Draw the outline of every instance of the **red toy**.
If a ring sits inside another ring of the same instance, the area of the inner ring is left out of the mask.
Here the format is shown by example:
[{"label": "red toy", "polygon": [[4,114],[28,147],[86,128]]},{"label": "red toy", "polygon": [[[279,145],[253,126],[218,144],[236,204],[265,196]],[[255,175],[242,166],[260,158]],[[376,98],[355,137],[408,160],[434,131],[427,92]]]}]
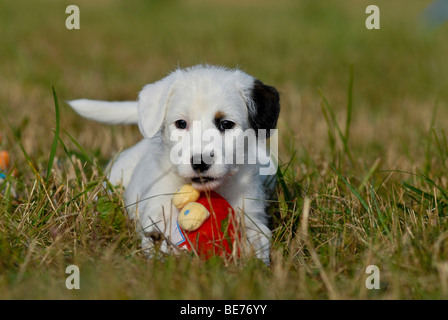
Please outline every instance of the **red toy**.
[{"label": "red toy", "polygon": [[179,189],[177,194],[173,198],[173,204],[181,210],[178,217],[178,224],[184,240],[176,244],[180,247],[195,252],[202,258],[207,259],[215,255],[230,259],[233,253],[239,251],[236,247],[238,237],[234,210],[226,200],[216,192],[212,191],[200,192],[194,189],[189,184]]}]

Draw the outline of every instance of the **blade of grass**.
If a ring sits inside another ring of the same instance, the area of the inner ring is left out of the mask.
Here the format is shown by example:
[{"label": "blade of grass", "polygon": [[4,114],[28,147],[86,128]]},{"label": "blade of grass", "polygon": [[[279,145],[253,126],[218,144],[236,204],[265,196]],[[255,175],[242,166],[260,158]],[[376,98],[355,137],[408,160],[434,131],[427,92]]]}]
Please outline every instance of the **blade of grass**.
[{"label": "blade of grass", "polygon": [[73,168],[78,181],[78,182],[81,181],[81,177],[79,168],[76,166],[71,157],[71,154],[62,140],[62,139],[59,138],[59,142],[62,146],[67,157],[72,165]]},{"label": "blade of grass", "polygon": [[[96,165],[93,159],[92,158],[82,146],[78,143],[76,139],[71,136],[67,131],[63,130],[64,134],[68,136],[69,138],[81,152],[84,157],[88,160],[89,164],[96,166]],[[98,169],[100,169],[99,167]]]},{"label": "blade of grass", "polygon": [[[434,128],[433,131],[432,129],[433,134],[441,160],[445,170],[448,171],[448,168],[446,164],[447,154],[448,156],[448,151],[447,149],[443,150],[443,147],[440,141],[436,131]],[[446,142],[446,137],[444,137],[445,139],[445,144]]]},{"label": "blade of grass", "polygon": [[330,165],[333,170],[344,183],[355,196],[360,202],[366,211],[367,212],[369,213],[371,211],[366,201],[360,194],[341,174],[335,167],[333,163],[330,163]]},{"label": "blade of grass", "polygon": [[53,95],[55,107],[56,127],[55,131],[54,132],[54,137],[52,145],[48,162],[47,171],[46,182],[48,183],[49,180],[51,175],[51,171],[53,166],[54,159],[57,149],[59,139],[60,121],[60,113],[58,99],[53,85],[52,87]]},{"label": "blade of grass", "polygon": [[448,200],[448,194],[446,190],[442,187],[436,184],[433,180],[422,174],[410,172],[409,171],[397,170],[381,170],[376,172],[379,172],[377,173],[386,172],[390,172],[406,174],[417,177],[422,179],[440,191],[441,194],[445,200]]},{"label": "blade of grass", "polygon": [[425,198],[426,200],[431,201],[433,200],[433,196],[430,194],[411,185],[405,182],[402,183],[402,184],[404,188],[416,194],[421,197]]},{"label": "blade of grass", "polygon": [[328,138],[331,150],[331,151],[334,155],[335,151],[335,145],[336,139],[335,139],[333,126],[328,115],[328,113],[325,107],[325,104],[324,99],[321,103],[321,109],[325,120],[327,124],[328,130]]},{"label": "blade of grass", "polygon": [[353,98],[353,88],[354,76],[353,65],[351,65],[350,68],[350,73],[348,90],[347,97],[347,112],[346,119],[345,138],[348,143],[349,138],[351,121],[352,116]]},{"label": "blade of grass", "polygon": [[[326,111],[327,111],[334,126],[335,127],[342,142],[344,151],[348,157],[352,165],[354,165],[354,160],[349,149],[348,144],[347,138],[343,133],[338,123],[337,122],[334,112],[332,110],[331,106],[323,93],[323,92],[320,88],[319,91],[323,103],[321,108],[325,107]],[[327,124],[329,124],[329,120],[326,116]]]},{"label": "blade of grass", "polygon": [[431,133],[433,129],[435,124],[435,120],[437,112],[437,100],[434,105],[432,116],[429,129],[428,132],[426,145],[425,156],[425,160],[424,171],[425,175],[429,175],[429,173],[431,170],[431,151],[432,139],[432,135]]},{"label": "blade of grass", "polygon": [[442,127],[441,132],[442,130],[442,135],[444,139],[443,138],[444,143],[445,153],[447,153],[448,155],[448,142],[445,132],[445,131]]},{"label": "blade of grass", "polygon": [[294,158],[296,153],[294,151],[294,153],[287,164],[282,173],[281,168],[278,168],[277,173],[277,178],[283,190],[285,196],[285,200],[288,202],[292,201],[291,200],[291,195],[287,186],[286,185],[284,176],[283,172],[287,172],[288,169],[292,162]]},{"label": "blade of grass", "polygon": [[360,191],[365,187],[368,182],[370,178],[375,172],[379,165],[381,161],[381,159],[379,158],[377,158],[372,166],[367,173],[358,187],[358,191]]},{"label": "blade of grass", "polygon": [[373,204],[377,213],[378,218],[381,224],[383,230],[382,231],[386,233],[387,237],[392,241],[393,240],[392,235],[387,224],[384,219],[382,211],[378,206],[377,195],[376,196],[374,185],[372,184],[370,189],[371,193],[371,196]]}]

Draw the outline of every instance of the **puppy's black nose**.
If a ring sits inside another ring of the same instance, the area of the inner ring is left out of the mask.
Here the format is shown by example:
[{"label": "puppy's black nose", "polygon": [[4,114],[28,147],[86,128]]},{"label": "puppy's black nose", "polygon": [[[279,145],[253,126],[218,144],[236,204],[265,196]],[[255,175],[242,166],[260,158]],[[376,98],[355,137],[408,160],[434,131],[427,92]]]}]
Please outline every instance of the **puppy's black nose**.
[{"label": "puppy's black nose", "polygon": [[199,160],[199,156],[193,156],[191,159],[191,163],[193,170],[199,173],[202,173],[206,171],[210,168],[211,164],[207,164],[202,157],[201,155]]}]

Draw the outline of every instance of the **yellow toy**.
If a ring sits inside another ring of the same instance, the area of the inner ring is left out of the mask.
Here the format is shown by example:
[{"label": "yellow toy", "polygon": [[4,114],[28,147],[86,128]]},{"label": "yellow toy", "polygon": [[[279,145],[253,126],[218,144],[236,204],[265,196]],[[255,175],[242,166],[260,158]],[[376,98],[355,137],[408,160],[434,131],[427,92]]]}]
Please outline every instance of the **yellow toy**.
[{"label": "yellow toy", "polygon": [[179,214],[178,219],[179,226],[186,231],[194,231],[200,228],[204,223],[210,216],[210,212],[201,204],[196,202],[193,202],[188,204],[183,208]]},{"label": "yellow toy", "polygon": [[205,221],[210,216],[210,212],[201,204],[196,202],[200,196],[200,192],[194,188],[190,185],[184,185],[179,189],[173,197],[172,202],[180,211],[178,218],[179,225],[183,230],[188,231],[194,231],[200,228]]},{"label": "yellow toy", "polygon": [[200,195],[200,192],[198,191],[190,185],[185,185],[178,189],[176,193],[173,197],[172,201],[176,208],[180,210],[187,204],[191,202],[195,202],[199,199]]}]

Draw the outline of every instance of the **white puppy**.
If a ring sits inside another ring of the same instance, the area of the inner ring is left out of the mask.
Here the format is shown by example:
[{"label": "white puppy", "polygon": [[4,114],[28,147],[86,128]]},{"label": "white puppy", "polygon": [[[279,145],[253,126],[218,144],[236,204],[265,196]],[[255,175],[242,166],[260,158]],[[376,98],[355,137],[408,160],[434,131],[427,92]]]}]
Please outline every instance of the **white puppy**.
[{"label": "white puppy", "polygon": [[[244,229],[245,242],[258,257],[268,264],[271,232],[267,226],[265,176],[259,175],[259,164],[234,161],[227,161],[226,152],[229,140],[224,143],[225,137],[235,132],[246,132],[252,128],[258,138],[267,138],[271,129],[275,129],[280,110],[279,96],[276,90],[240,70],[201,65],[185,69],[178,69],[159,81],[145,86],[140,93],[137,102],[110,102],[81,99],[68,102],[74,110],[84,117],[107,123],[138,123],[144,139],[134,146],[122,152],[112,163],[108,176],[110,182],[115,185],[122,184],[125,189],[124,200],[130,217],[138,219],[142,237],[142,246],[150,255],[155,242],[162,242],[160,248],[168,252],[175,242],[176,224],[178,211],[171,203],[172,195],[181,185],[190,183],[199,190],[213,189],[227,200],[235,210]],[[239,148],[233,147],[232,151],[245,153],[243,159],[247,160],[250,147]],[[268,129],[267,134],[260,136],[258,129]],[[200,140],[191,139],[196,134]],[[179,154],[180,146],[185,147]]]}]

